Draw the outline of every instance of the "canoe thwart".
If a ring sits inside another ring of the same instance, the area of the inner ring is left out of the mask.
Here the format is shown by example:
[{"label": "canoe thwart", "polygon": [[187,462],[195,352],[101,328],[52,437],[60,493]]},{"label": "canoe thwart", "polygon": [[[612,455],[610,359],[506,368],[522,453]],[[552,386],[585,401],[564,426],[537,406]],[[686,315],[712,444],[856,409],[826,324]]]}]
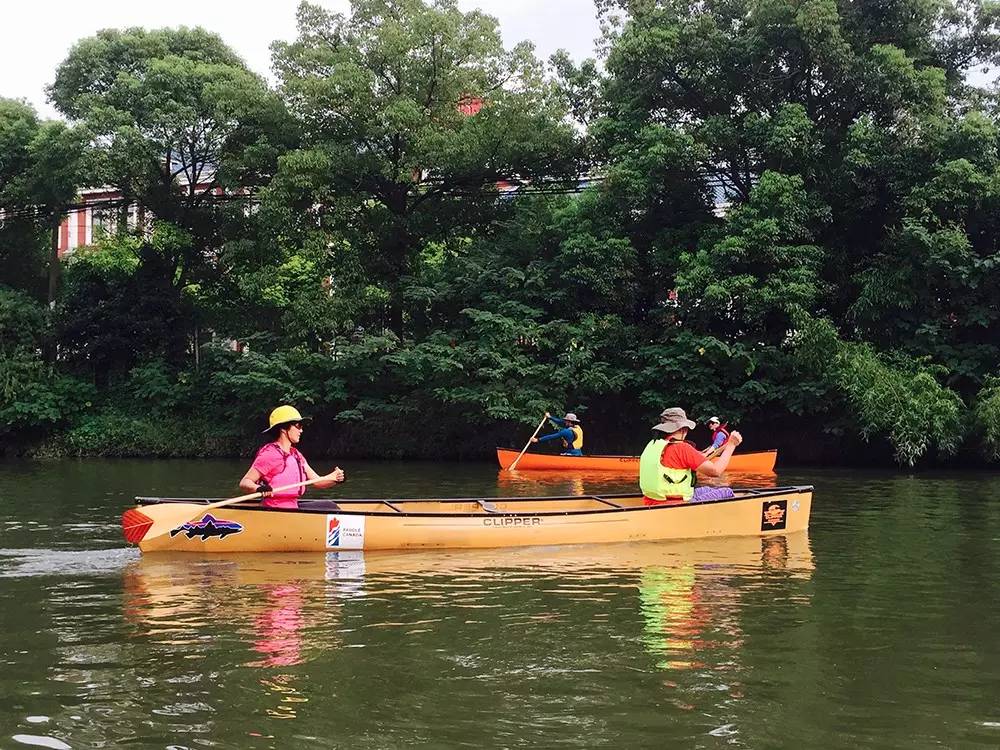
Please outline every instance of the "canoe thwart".
[{"label": "canoe thwart", "polygon": [[598,496],[591,495],[590,498],[599,502],[617,509],[622,509],[625,507],[620,504],[606,499]]}]

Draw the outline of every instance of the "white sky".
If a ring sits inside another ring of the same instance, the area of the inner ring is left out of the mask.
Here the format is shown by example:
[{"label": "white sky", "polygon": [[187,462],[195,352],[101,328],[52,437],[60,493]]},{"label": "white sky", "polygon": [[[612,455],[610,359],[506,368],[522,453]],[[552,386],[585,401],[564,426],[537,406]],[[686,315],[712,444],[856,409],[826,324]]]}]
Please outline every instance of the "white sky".
[{"label": "white sky", "polygon": [[[45,99],[44,89],[53,79],[55,70],[76,41],[104,28],[187,26],[201,26],[217,33],[257,72],[270,75],[270,43],[275,40],[295,39],[295,13],[299,0],[260,0],[256,3],[239,0],[101,0],[73,3],[63,0],[6,0],[0,15],[0,97],[26,99],[45,117],[58,116]],[[599,33],[593,0],[458,0],[464,11],[477,7],[498,18],[507,47],[526,39],[535,43],[537,53],[543,60],[560,48],[566,48],[576,61],[594,55],[594,41]],[[349,0],[317,0],[320,5],[334,11],[347,11]]]}]

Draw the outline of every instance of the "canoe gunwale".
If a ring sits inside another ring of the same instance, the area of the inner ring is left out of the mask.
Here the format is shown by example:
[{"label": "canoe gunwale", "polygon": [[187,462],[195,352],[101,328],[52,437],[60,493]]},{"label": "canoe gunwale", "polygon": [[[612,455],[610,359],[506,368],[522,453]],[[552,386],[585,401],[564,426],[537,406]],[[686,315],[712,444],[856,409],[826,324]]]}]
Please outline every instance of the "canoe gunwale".
[{"label": "canoe gunwale", "polygon": [[[579,456],[542,452],[544,453],[528,453],[521,457],[516,471],[562,471],[625,474],[637,475],[640,456],[631,456],[600,454],[591,454]],[[774,474],[778,456],[777,448],[746,452],[740,451],[732,454],[727,471],[732,474]],[[517,452],[512,449],[496,447],[496,457],[501,471],[506,471],[513,462]]]},{"label": "canoe gunwale", "polygon": [[[589,458],[612,459],[627,459],[630,463],[634,463],[638,462],[639,456],[631,455],[603,454],[586,454],[582,456],[564,456],[560,453],[539,453],[530,455],[542,455],[552,457],[561,456],[567,458]],[[770,449],[748,451],[752,454],[766,454],[777,453],[778,448]],[[495,446],[495,451],[500,451],[518,453],[518,449],[499,446]],[[745,453],[740,455],[746,455]]]},{"label": "canoe gunwale", "polygon": [[[565,516],[578,515],[611,514],[626,512],[675,510],[687,508],[696,508],[777,496],[812,493],[814,489],[812,485],[798,485],[786,487],[738,489],[734,497],[707,501],[629,507],[610,502],[619,499],[642,497],[637,493],[621,493],[601,495],[585,495],[524,497],[416,498],[412,499],[392,498],[390,503],[467,503],[485,500],[492,502],[559,502],[593,500],[606,504],[608,508],[543,511],[522,511],[496,510],[485,513],[491,517]],[[235,504],[229,507],[234,510],[275,513],[368,516],[399,518],[413,517],[454,518],[462,517],[481,518],[484,512],[420,512],[402,511],[388,504],[394,512],[375,512],[354,510],[300,507],[295,509],[269,508],[258,505]],[[165,504],[208,504],[217,500],[210,498],[174,498],[137,496],[135,500],[138,506]],[[333,501],[346,504],[387,505],[386,499],[337,498]]]}]

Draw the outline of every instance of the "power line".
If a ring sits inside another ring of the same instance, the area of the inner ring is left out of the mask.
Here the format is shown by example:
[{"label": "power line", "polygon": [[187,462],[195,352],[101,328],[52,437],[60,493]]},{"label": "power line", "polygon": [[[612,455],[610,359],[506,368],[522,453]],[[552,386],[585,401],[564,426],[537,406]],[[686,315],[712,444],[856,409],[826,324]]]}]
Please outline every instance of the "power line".
[{"label": "power line", "polygon": [[[512,187],[508,189],[498,186],[503,180],[491,183],[500,198],[509,198],[528,195],[575,195],[605,183],[606,175],[595,175],[573,179],[547,178],[511,182]],[[121,209],[139,204],[134,199],[113,198],[68,204],[57,215],[64,217],[88,211]],[[17,208],[0,209],[0,226],[4,221],[23,219],[36,221],[53,218],[54,212],[41,207],[24,206]],[[255,196],[251,194],[227,194],[203,193],[198,196],[199,204],[211,206],[240,201],[255,201]],[[447,191],[447,196],[480,196],[487,192],[487,185],[480,188],[457,188]],[[416,185],[431,188],[444,184],[446,180],[424,179]],[[710,188],[725,187],[723,181],[717,178],[704,179],[705,186]]]},{"label": "power line", "polygon": [[[115,198],[101,200],[69,204],[58,212],[58,216],[66,216],[92,210],[107,210],[124,208],[139,204],[135,199]],[[42,207],[28,206],[12,209],[0,209],[0,222],[9,219],[36,219],[53,217],[57,213]],[[204,194],[199,197],[199,202],[211,204],[254,199],[249,195],[226,195]]]}]

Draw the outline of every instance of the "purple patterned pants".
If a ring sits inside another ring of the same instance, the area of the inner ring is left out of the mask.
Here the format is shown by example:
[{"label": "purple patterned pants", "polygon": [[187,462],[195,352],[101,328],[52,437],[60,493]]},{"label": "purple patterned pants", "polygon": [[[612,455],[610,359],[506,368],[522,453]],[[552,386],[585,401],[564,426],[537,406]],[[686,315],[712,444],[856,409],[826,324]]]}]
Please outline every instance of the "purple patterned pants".
[{"label": "purple patterned pants", "polygon": [[732,489],[727,487],[719,487],[701,486],[695,488],[690,502],[700,502],[718,500],[733,498],[734,494]]}]

